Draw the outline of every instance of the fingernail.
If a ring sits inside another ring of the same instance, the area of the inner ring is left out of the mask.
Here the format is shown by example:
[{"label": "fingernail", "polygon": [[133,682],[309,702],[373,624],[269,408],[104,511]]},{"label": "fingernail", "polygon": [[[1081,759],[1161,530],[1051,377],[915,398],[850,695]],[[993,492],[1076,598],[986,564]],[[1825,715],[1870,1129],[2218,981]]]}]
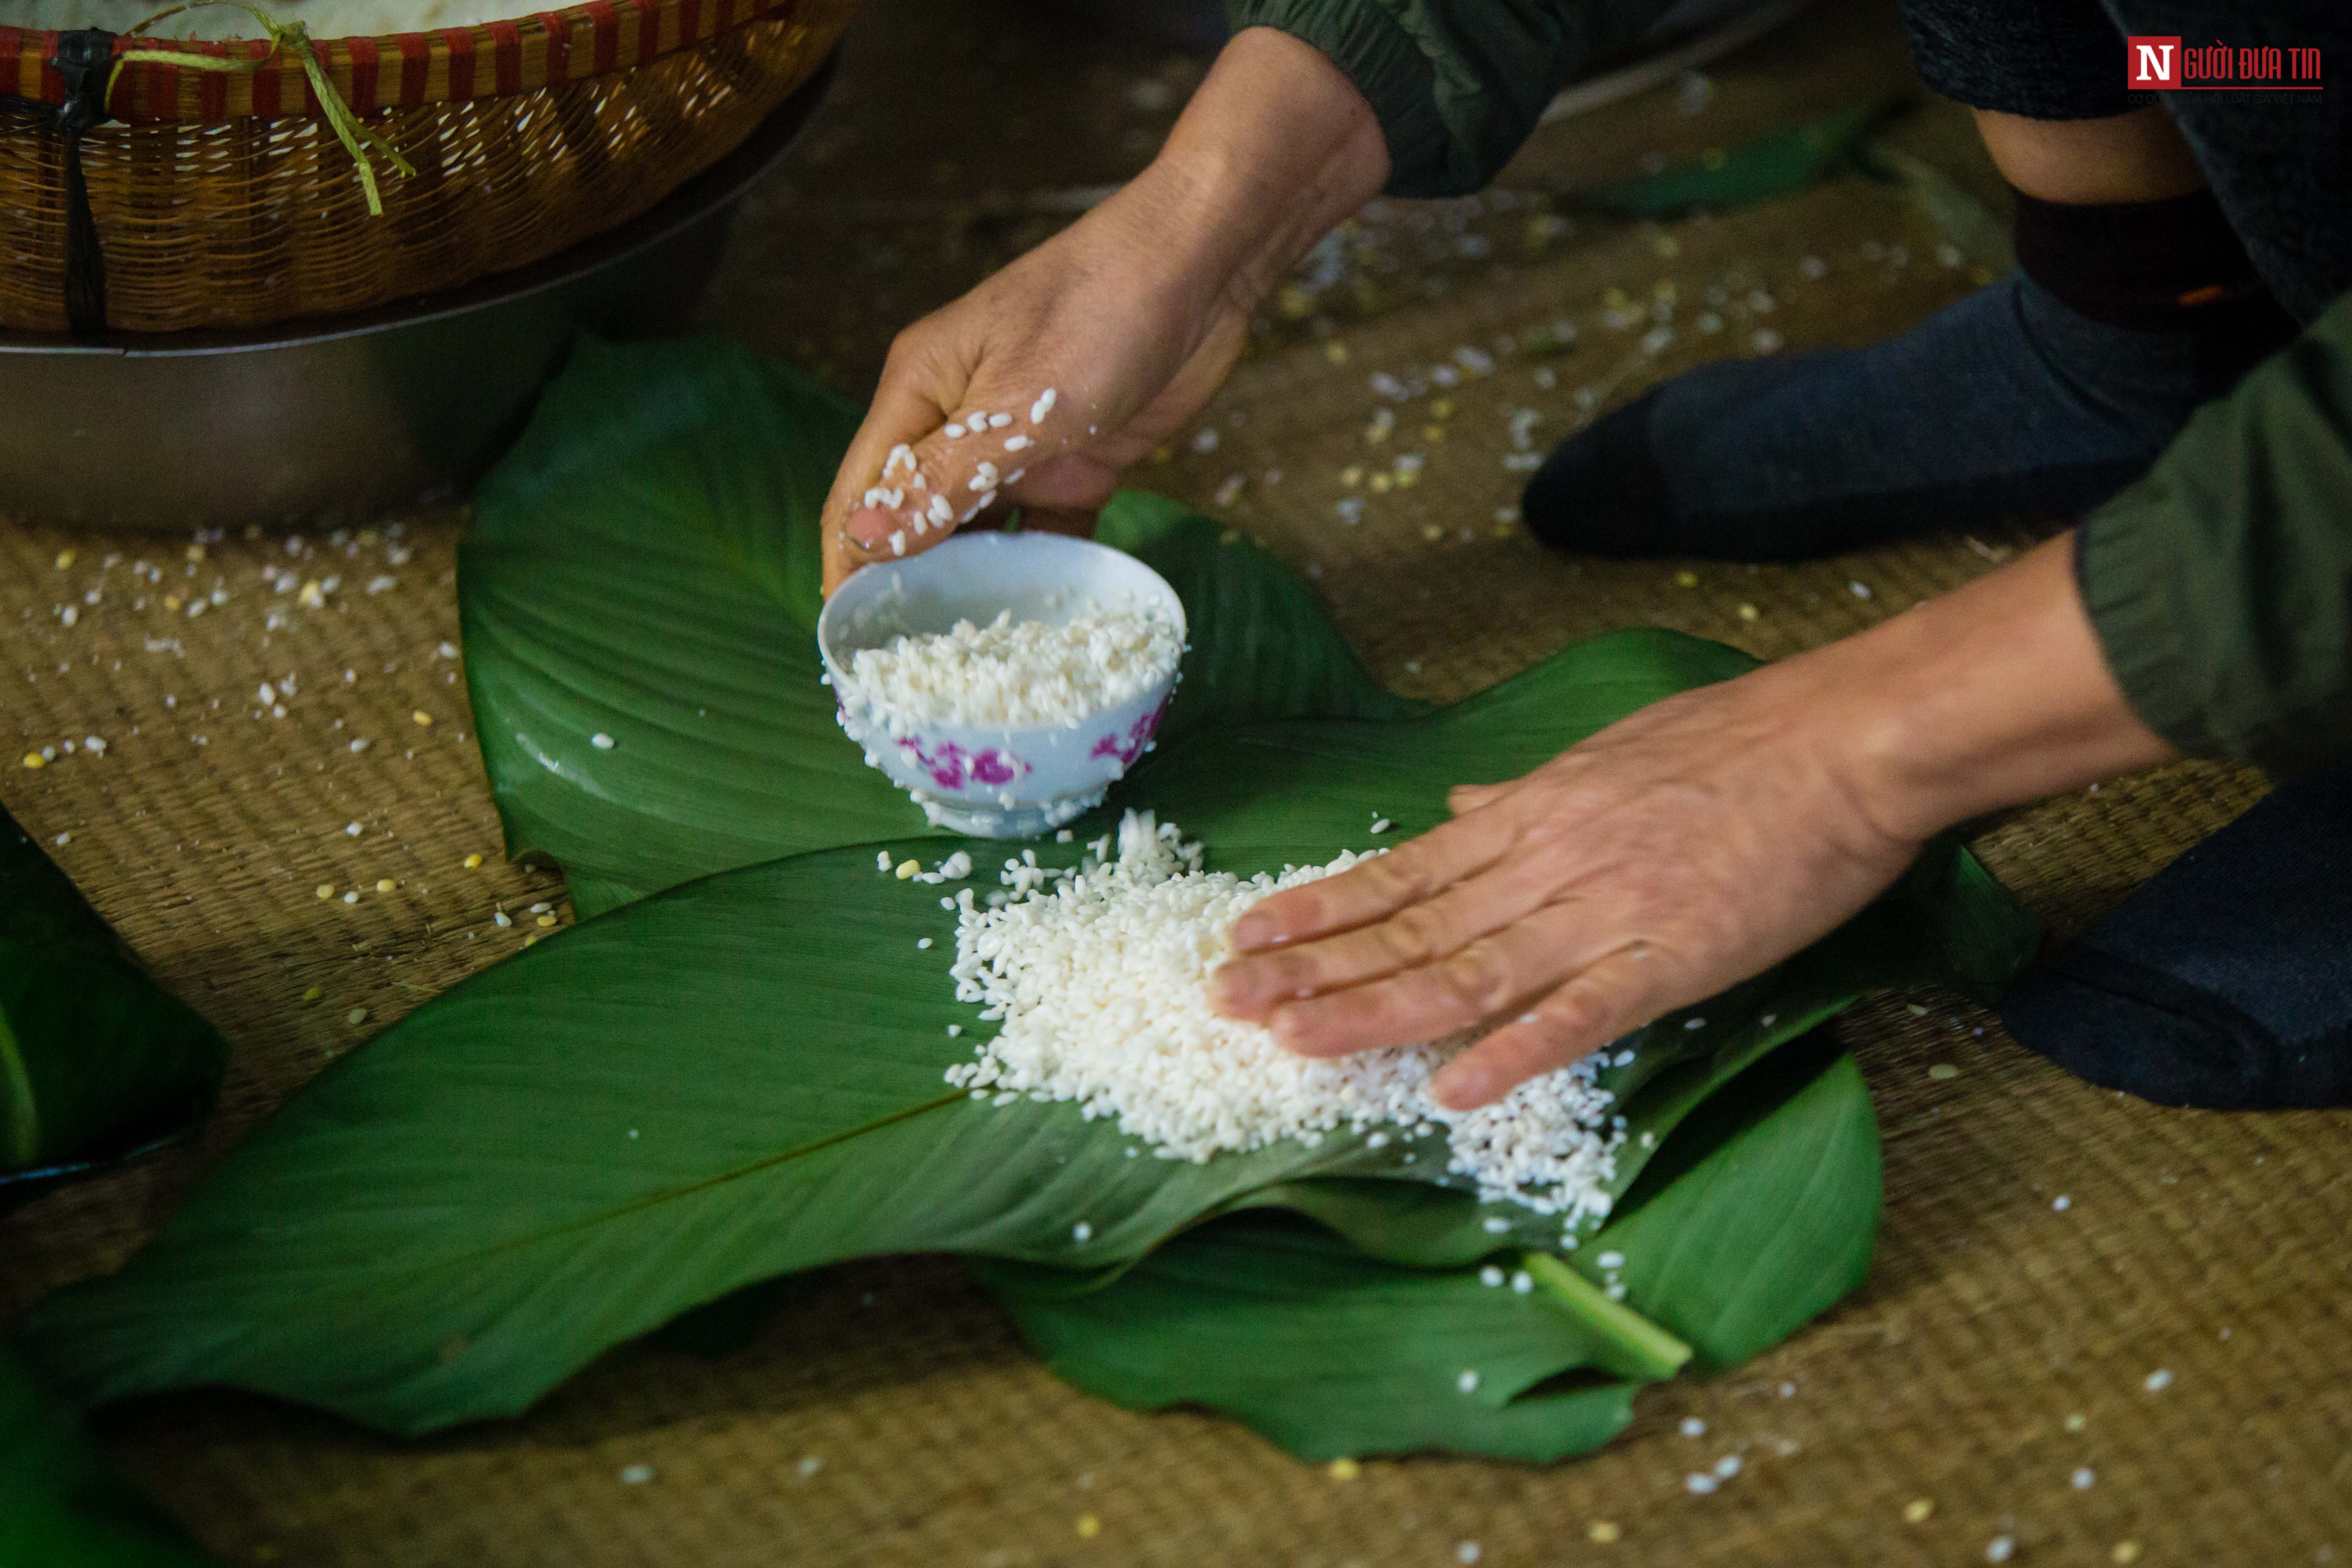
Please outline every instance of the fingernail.
[{"label": "fingernail", "polygon": [[853,540],[868,549],[879,549],[885,546],[891,533],[902,525],[888,512],[878,507],[862,509],[853,514],[845,530]]},{"label": "fingernail", "polygon": [[1265,1025],[1281,1047],[1296,1053],[1307,1054],[1299,1036],[1303,1032],[1293,1008],[1286,1006],[1276,1009],[1265,1021]]},{"label": "fingernail", "polygon": [[1229,970],[1221,967],[1211,975],[1207,986],[1207,998],[1213,1011],[1222,1016],[1233,1017],[1236,988],[1229,977]]},{"label": "fingernail", "polygon": [[1489,1092],[1485,1075],[1470,1071],[1443,1071],[1431,1081],[1430,1088],[1433,1096],[1441,1106],[1456,1112],[1475,1109],[1488,1103],[1495,1096]]},{"label": "fingernail", "polygon": [[1267,996],[1263,986],[1253,982],[1249,977],[1234,977],[1231,969],[1222,969],[1212,982],[1210,995],[1211,1008],[1220,1016],[1238,1021],[1267,1022],[1277,999]]}]

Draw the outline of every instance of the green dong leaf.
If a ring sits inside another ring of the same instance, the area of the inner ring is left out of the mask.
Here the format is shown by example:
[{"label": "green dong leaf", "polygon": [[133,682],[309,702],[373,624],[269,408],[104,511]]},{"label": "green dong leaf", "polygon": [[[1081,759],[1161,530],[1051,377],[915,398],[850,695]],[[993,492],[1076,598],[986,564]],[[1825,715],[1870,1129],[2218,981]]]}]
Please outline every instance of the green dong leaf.
[{"label": "green dong leaf", "polygon": [[[1309,1212],[1363,1251],[1344,1266],[1385,1281],[1397,1262],[1456,1269],[1498,1249],[1559,1245],[1556,1224],[1446,1189],[1441,1145],[1336,1138],[1195,1166],[1161,1162],[1066,1105],[978,1106],[942,1081],[984,1031],[949,983],[953,923],[932,889],[877,874],[874,840],[941,860],[962,841],[930,835],[835,729],[805,627],[814,608],[814,518],[849,414],[792,373],[712,343],[623,350],[586,342],[522,445],[486,489],[460,570],[469,664],[485,753],[514,847],[562,860],[584,909],[620,907],[456,988],[323,1075],[236,1152],[120,1277],[63,1293],[32,1314],[28,1340],[75,1393],[95,1399],[200,1382],[262,1388],[404,1432],[518,1410],[603,1349],[669,1322],[717,1343],[758,1317],[757,1282],[848,1257],[930,1249],[1026,1266],[1024,1290],[1071,1297],[1114,1282],[1171,1237],[1222,1214],[1211,1235],[1259,1236],[1273,1207]],[[1153,561],[1185,595],[1195,643],[1163,745],[1079,837],[1103,831],[1120,804],[1156,810],[1209,844],[1212,865],[1246,873],[1365,847],[1374,815],[1411,833],[1441,821],[1450,784],[1511,777],[1650,701],[1749,667],[1737,652],[1664,632],[1626,632],[1581,645],[1469,702],[1432,713],[1381,693],[1300,587],[1265,559],[1162,501],[1123,497],[1104,535]],[[1965,853],[1939,845],[1895,894],[1785,967],[1649,1031],[1603,1074],[1629,1115],[1617,1224],[1631,1224],[1681,1188],[1643,1197],[1643,1167],[1716,1090],[1862,990],[1897,978],[1995,981],[2021,956],[2031,927]],[[1666,1268],[1632,1296],[1639,1319],[1569,1281],[1542,1332],[1595,1364],[1654,1376],[1669,1326],[1723,1360],[1773,1326],[1726,1260]],[[1790,1233],[1785,1297],[1808,1311],[1847,1287],[1868,1213],[1824,1211],[1843,1252]],[[1622,1423],[1623,1390],[1577,1389],[1515,1441],[1527,1450]],[[1751,1134],[1712,1121],[1683,1169]],[[1514,1410],[1541,1400],[1500,1379],[1480,1407]],[[1410,1339],[1422,1295],[1404,1292],[1389,1331]],[[1425,1425],[1396,1441],[1474,1444]]]},{"label": "green dong leaf", "polygon": [[1607,1276],[1598,1259],[1613,1251],[1626,1260],[1617,1273],[1630,1301],[1696,1350],[1702,1369],[1734,1365],[1779,1343],[1861,1284],[1871,1261],[1882,1198],[1880,1147],[1871,1096],[1855,1061],[1821,1034],[1757,1063],[1684,1121],[1628,1195],[1620,1212],[1567,1260],[1590,1279]]},{"label": "green dong leaf", "polygon": [[[458,569],[467,670],[485,761],[512,852],[560,862],[583,915],[713,872],[845,843],[939,836],[839,733],[813,637],[820,578],[818,513],[856,417],[838,398],[802,374],[715,340],[616,347],[583,337],[515,450],[483,484]],[[1397,717],[1420,710],[1376,685],[1301,585],[1263,552],[1160,498],[1128,494],[1104,512],[1099,536],[1151,563],[1182,595],[1194,643],[1162,738],[1256,718],[1314,716]]]},{"label": "green dong leaf", "polygon": [[[1066,1105],[979,1106],[942,1082],[984,1029],[951,992],[952,918],[932,888],[880,873],[865,847],[793,858],[706,879],[584,924],[458,987],[323,1074],[241,1147],[120,1277],[56,1297],[33,1315],[33,1340],[54,1372],[81,1395],[100,1398],[192,1383],[226,1383],[279,1393],[404,1432],[520,1409],[601,1350],[757,1280],[851,1257],[922,1249],[1003,1258],[1108,1276],[1198,1219],[1305,1176],[1444,1181],[1441,1147],[1335,1138],[1195,1166],[1129,1155],[1129,1139]],[[1209,843],[1213,863],[1246,871],[1360,842],[1376,797],[1408,827],[1440,810],[1445,780],[1498,776],[1690,678],[1688,640],[1633,634],[1580,645],[1471,704],[1390,725],[1308,720],[1197,734],[1130,779],[1129,803],[1161,809]],[[1697,1097],[1658,1092],[1679,1061],[1723,1076],[1873,982],[1852,956],[1839,974],[1809,973],[1803,960],[1747,987],[1696,1030],[1671,1019],[1607,1082],[1663,1135]],[[1911,952],[1951,973],[1933,949],[1941,925],[1894,900],[1828,940]],[[1447,1235],[1476,1246],[1557,1244],[1557,1228],[1510,1205],[1511,1236],[1486,1235],[1465,1199]],[[1277,792],[1298,803],[1286,833],[1264,801]],[[1628,1144],[1619,1179],[1635,1180],[1644,1151]],[[984,869],[1003,846],[970,845]]]},{"label": "green dong leaf", "polygon": [[[1013,1314],[1024,1335],[1056,1375],[1090,1395],[1134,1410],[1197,1405],[1239,1419],[1297,1458],[1314,1459],[1428,1448],[1541,1461],[1600,1447],[1629,1421],[1633,1384],[1599,1378],[1577,1386],[1550,1386],[1594,1357],[1592,1333],[1542,1296],[1483,1286],[1475,1270],[1420,1271],[1374,1262],[1328,1232],[1286,1216],[1253,1215],[1218,1221],[1164,1246],[1107,1290],[1068,1294],[1050,1271],[983,1262],[973,1271]],[[1475,1370],[1478,1382],[1465,1391],[1461,1375]]]},{"label": "green dong leaf", "polygon": [[222,1568],[221,1561],[186,1540],[167,1515],[113,1470],[79,1424],[46,1399],[18,1359],[0,1347],[0,1568]]},{"label": "green dong leaf", "polygon": [[0,1209],[21,1203],[65,1179],[120,1163],[185,1135],[202,1122],[226,1059],[224,1040],[199,1016],[156,986],[68,880],[5,813],[0,813]]},{"label": "green dong leaf", "polygon": [[[1235,1417],[1302,1458],[1429,1448],[1542,1461],[1598,1448],[1630,1418],[1631,1379],[1671,1375],[1679,1356],[1646,1362],[1643,1351],[1678,1333],[1697,1343],[1706,1364],[1730,1364],[1780,1341],[1858,1284],[1868,1266],[1880,1198],[1878,1151],[1869,1093],[1851,1059],[1819,1037],[1771,1056],[1676,1132],[1615,1221],[1578,1252],[1580,1268],[1623,1278],[1628,1300],[1657,1322],[1631,1354],[1608,1319],[1631,1314],[1590,1283],[1572,1300],[1542,1284],[1526,1293],[1484,1284],[1476,1270],[1423,1270],[1378,1262],[1330,1232],[1293,1218],[1254,1214],[1220,1220],[1176,1238],[1104,1289],[1074,1291],[1057,1270],[993,1261],[972,1266],[1055,1373],[1090,1394],[1131,1409],[1197,1404]],[[1396,1182],[1295,1183],[1298,1188],[1390,1189],[1399,1206],[1454,1197]],[[1567,1274],[1550,1256],[1496,1253],[1498,1267]],[[1624,1255],[1620,1270],[1599,1270],[1589,1260],[1605,1250]]]}]

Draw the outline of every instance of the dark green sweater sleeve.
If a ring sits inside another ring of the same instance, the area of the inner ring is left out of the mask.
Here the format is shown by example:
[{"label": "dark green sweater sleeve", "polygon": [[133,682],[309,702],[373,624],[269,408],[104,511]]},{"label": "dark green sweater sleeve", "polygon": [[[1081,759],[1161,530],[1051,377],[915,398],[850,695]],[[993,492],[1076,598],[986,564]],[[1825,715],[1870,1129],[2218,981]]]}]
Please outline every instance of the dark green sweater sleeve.
[{"label": "dark green sweater sleeve", "polygon": [[1391,162],[1391,195],[1420,197],[1461,194],[1481,189],[1525,141],[1552,95],[1592,61],[1623,49],[1668,8],[1672,0],[1225,0],[1233,29],[1264,26],[1289,33],[1318,48],[1347,74],[1372,107],[1383,129]]},{"label": "dark green sweater sleeve", "polygon": [[2352,295],[2339,300],[2303,337],[2251,373],[2229,397],[2200,410],[2145,478],[2092,514],[2080,532],[2079,570],[2085,601],[2109,664],[2140,717],[2165,738],[2191,754],[2236,756],[2285,777],[2352,757]]}]

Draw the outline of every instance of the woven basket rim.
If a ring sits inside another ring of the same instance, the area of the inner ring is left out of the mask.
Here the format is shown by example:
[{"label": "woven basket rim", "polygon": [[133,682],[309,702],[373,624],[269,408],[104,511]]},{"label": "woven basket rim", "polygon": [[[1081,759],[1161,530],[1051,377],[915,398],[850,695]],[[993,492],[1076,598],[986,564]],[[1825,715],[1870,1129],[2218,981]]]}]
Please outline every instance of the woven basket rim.
[{"label": "woven basket rim", "polygon": [[[584,0],[489,23],[403,33],[310,40],[310,49],[351,108],[362,116],[418,104],[510,97],[639,66],[758,22],[793,20],[805,7],[803,0]],[[299,57],[282,52],[256,72],[226,73],[136,62],[123,68],[108,106],[116,118],[128,122],[313,116],[320,111]],[[60,32],[0,25],[0,92],[56,106],[67,101],[64,78],[52,63]],[[114,53],[134,58],[149,46],[223,57],[268,58],[271,47],[265,39],[195,42],[118,38]]]}]

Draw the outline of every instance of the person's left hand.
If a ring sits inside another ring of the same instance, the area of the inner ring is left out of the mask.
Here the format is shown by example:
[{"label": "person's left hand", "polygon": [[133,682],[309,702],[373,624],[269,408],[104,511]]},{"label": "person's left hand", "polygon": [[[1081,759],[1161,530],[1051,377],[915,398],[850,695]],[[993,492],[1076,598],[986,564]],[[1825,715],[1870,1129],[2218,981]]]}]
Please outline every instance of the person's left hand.
[{"label": "person's left hand", "polygon": [[1220,1012],[1267,1024],[1285,1046],[1311,1057],[1421,1041],[1507,1019],[1438,1073],[1433,1089],[1441,1103],[1462,1109],[1496,1100],[1522,1080],[1573,1061],[1672,1009],[1705,999],[1802,947],[1864,905],[1906,869],[1927,834],[1875,820],[1858,781],[1838,764],[1836,701],[1798,661],[1675,696],[1627,717],[1515,782],[1455,789],[1452,821],[1349,872],[1267,898],[1237,921],[1212,991]]}]

